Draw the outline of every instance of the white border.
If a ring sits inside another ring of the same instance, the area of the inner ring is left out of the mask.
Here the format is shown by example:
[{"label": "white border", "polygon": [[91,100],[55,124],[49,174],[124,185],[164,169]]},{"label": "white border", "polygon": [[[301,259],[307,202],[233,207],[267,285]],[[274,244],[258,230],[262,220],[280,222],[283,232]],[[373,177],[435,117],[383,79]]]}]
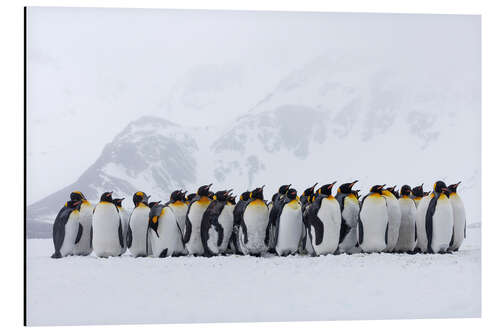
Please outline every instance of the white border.
[{"label": "white border", "polygon": [[[482,14],[482,87],[483,97],[482,118],[483,212],[482,276],[483,282],[483,319],[370,321],[307,322],[299,323],[208,324],[204,325],[155,325],[72,327],[74,331],[94,330],[110,332],[134,332],[138,329],[152,331],[176,330],[185,332],[201,329],[208,332],[248,332],[256,330],[277,330],[284,329],[297,332],[312,331],[317,332],[339,330],[379,332],[384,331],[414,332],[431,331],[465,332],[493,330],[500,325],[498,310],[499,286],[498,252],[500,231],[496,210],[499,198],[499,131],[497,127],[500,109],[498,100],[500,71],[498,63],[500,59],[499,45],[500,15],[495,1],[422,0],[418,1],[379,0],[375,1],[345,1],[341,3],[325,0],[294,0],[284,1],[272,0],[262,1],[256,0],[222,1],[182,0],[161,1],[157,0],[133,1],[103,0],[31,1],[2,0],[0,7],[0,51],[0,108],[2,116],[0,131],[2,146],[2,177],[0,195],[0,243],[2,251],[2,280],[0,293],[2,326],[13,329],[22,329],[22,259],[23,165],[23,6],[55,6],[208,9],[314,11],[349,12],[462,14]],[[42,331],[67,330],[67,327],[35,328]]]}]

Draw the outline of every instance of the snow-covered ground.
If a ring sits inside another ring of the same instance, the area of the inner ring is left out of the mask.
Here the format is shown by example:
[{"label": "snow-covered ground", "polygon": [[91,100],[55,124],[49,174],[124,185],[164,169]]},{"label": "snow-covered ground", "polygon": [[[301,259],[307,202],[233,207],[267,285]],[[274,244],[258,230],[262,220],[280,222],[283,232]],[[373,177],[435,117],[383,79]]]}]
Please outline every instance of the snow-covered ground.
[{"label": "snow-covered ground", "polygon": [[27,313],[28,325],[58,325],[203,322],[334,320],[460,317],[478,317],[481,313],[481,265],[480,242],[481,227],[472,224],[468,229],[468,238],[459,253],[442,255],[370,254],[343,255],[319,257],[294,256],[285,258],[273,257],[262,258],[235,256],[204,258],[185,257],[164,259],[123,257],[104,259],[93,257],[72,257],[56,260],[49,257],[53,250],[51,240],[28,239],[27,268]]}]

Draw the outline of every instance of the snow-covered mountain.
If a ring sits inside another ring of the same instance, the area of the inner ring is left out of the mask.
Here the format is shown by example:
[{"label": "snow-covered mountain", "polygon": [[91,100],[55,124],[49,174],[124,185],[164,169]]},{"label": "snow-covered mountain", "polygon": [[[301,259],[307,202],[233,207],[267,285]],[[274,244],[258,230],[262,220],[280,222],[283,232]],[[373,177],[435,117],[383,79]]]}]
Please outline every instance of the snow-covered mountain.
[{"label": "snow-covered mountain", "polygon": [[[265,184],[268,199],[281,183],[293,183],[299,191],[315,182],[348,181],[359,179],[361,188],[366,191],[372,183],[405,184],[415,185],[424,182],[428,189],[437,178],[450,182],[463,181],[462,192],[471,222],[480,222],[480,122],[479,85],[477,91],[464,91],[465,82],[474,79],[469,73],[463,73],[460,80],[445,76],[436,77],[427,72],[411,68],[405,73],[388,70],[374,65],[360,66],[359,64],[376,62],[354,61],[350,58],[320,57],[282,79],[274,89],[240,117],[228,111],[228,121],[217,126],[195,127],[180,125],[159,117],[143,117],[131,123],[106,146],[97,161],[84,172],[76,182],[28,207],[28,219],[35,221],[51,221],[72,190],[78,189],[94,202],[104,190],[113,190],[117,195],[129,198],[137,190],[143,190],[157,200],[166,200],[172,190],[180,188],[193,191],[201,184],[214,182],[216,188],[233,188],[238,192]],[[184,96],[184,101],[173,99],[173,105],[197,105],[200,99],[217,104],[234,80],[231,74],[229,81],[207,95],[206,84],[201,86],[198,97],[175,92],[172,96]],[[131,205],[130,199],[123,204]]]}]

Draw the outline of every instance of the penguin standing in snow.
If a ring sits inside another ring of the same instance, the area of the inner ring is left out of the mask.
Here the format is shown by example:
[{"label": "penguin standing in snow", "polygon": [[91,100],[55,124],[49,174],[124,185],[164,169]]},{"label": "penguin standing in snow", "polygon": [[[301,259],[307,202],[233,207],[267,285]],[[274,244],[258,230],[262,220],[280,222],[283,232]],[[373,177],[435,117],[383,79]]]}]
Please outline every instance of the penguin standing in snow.
[{"label": "penguin standing in snow", "polygon": [[200,186],[197,192],[197,196],[193,199],[189,205],[186,217],[186,228],[184,236],[184,243],[189,254],[194,255],[204,255],[204,250],[201,238],[201,224],[204,213],[212,201],[208,196],[211,195],[209,190],[212,184]]},{"label": "penguin standing in snow", "polygon": [[263,254],[269,249],[265,241],[266,233],[269,221],[269,209],[264,201],[263,192],[264,185],[262,187],[254,189],[250,194],[250,198],[245,208],[239,231],[239,241],[243,254],[247,255],[249,254],[259,256]]},{"label": "penguin standing in snow", "polygon": [[342,217],[339,242],[339,253],[354,253],[358,240],[358,223],[360,207],[359,201],[355,193],[352,188],[358,181],[353,181],[355,182],[342,184],[337,191],[336,198],[340,206]]},{"label": "penguin standing in snow", "polygon": [[302,213],[303,227],[300,248],[300,254],[308,254],[313,255],[314,251],[312,247],[311,240],[308,234],[309,228],[307,224],[307,216],[310,205],[312,202],[312,198],[315,192],[315,188],[319,183],[315,183],[314,185],[304,190],[303,194],[300,196],[300,200]]},{"label": "penguin standing in snow", "polygon": [[148,205],[149,197],[143,191],[137,191],[133,197],[133,202],[135,206],[130,216],[126,240],[127,246],[132,256],[137,257],[142,257],[147,256],[151,249],[151,244],[148,243],[148,231],[150,208]]},{"label": "penguin standing in snow", "polygon": [[276,253],[280,256],[292,255],[296,253],[299,249],[304,226],[302,219],[302,212],[300,202],[295,189],[289,188],[282,200],[281,208],[277,215],[275,223],[276,228],[275,233],[275,239],[274,241]]},{"label": "penguin standing in snow", "polygon": [[416,224],[416,205],[413,199],[410,197],[411,193],[411,187],[408,185],[403,185],[400,190],[400,193],[398,201],[400,206],[401,214],[401,223],[399,233],[398,241],[394,251],[399,252],[404,252],[413,253],[416,246],[417,239]]},{"label": "penguin standing in snow", "polygon": [[270,203],[269,218],[269,224],[266,231],[265,243],[268,246],[271,253],[275,252],[276,230],[276,221],[278,218],[279,213],[282,210],[286,194],[288,190],[291,186],[291,184],[287,185],[282,185],[278,190],[278,192],[273,195],[271,205]]},{"label": "penguin standing in snow", "polygon": [[151,252],[153,256],[158,258],[171,257],[175,257],[184,254],[184,247],[181,230],[176,217],[172,209],[167,205],[162,205],[158,202],[153,202],[150,207],[148,226],[149,234],[148,232],[149,241],[151,244]]},{"label": "penguin standing in snow", "polygon": [[395,187],[388,189],[383,189],[382,194],[386,199],[388,215],[388,227],[387,246],[384,252],[392,252],[396,246],[399,236],[399,231],[401,223],[401,209],[397,198],[392,192],[394,191]]},{"label": "penguin standing in snow", "polygon": [[369,193],[364,197],[361,203],[359,218],[358,231],[359,247],[365,252],[382,252],[387,247],[388,225],[389,217],[386,199],[382,194],[385,184],[383,185],[373,185]]},{"label": "penguin standing in snow", "polygon": [[[123,239],[126,240],[129,222],[129,217],[127,213],[123,207],[122,206],[122,201],[126,198],[116,198],[112,200],[119,212],[121,224],[122,226]],[[123,244],[122,250],[122,254],[126,252],[127,247],[125,241]]]},{"label": "penguin standing in snow", "polygon": [[230,195],[229,195],[227,199],[224,207],[219,217],[219,223],[222,227],[223,231],[223,238],[221,246],[219,246],[219,253],[224,254],[228,252],[229,242],[232,235],[234,221],[235,197]]},{"label": "penguin standing in snow", "polygon": [[333,254],[337,249],[339,244],[341,223],[341,213],[340,206],[336,198],[331,195],[333,186],[336,182],[324,185],[318,189],[312,203],[308,209],[306,226],[309,228],[308,232],[313,250],[314,255],[320,255]]},{"label": "penguin standing in snow", "polygon": [[70,198],[72,202],[81,201],[81,205],[79,211],[79,226],[75,243],[73,250],[73,255],[89,255],[92,251],[90,236],[92,223],[93,206],[80,191],[76,191],[71,193]]},{"label": "penguin standing in snow", "polygon": [[101,257],[118,256],[122,254],[122,250],[124,243],[122,227],[119,212],[112,199],[112,192],[105,192],[102,195],[99,203],[95,206],[93,215],[92,226],[92,244],[95,255]]},{"label": "penguin standing in snow", "polygon": [[81,200],[69,200],[59,212],[54,222],[53,229],[53,240],[55,252],[51,257],[56,259],[64,257],[73,253],[73,250],[79,229],[79,211],[81,204]]},{"label": "penguin standing in snow", "polygon": [[[422,189],[420,200],[416,200],[415,201],[416,197],[413,198],[417,208],[416,211],[416,220],[417,244],[415,248],[415,252],[426,252],[427,248],[427,244],[426,227],[425,228],[426,221],[426,215],[429,204],[431,200],[431,195],[425,195]],[[415,193],[412,189],[412,194],[416,195]],[[416,191],[417,195],[420,192]]]},{"label": "penguin standing in snow", "polygon": [[[166,204],[166,206],[170,207],[176,217],[181,232],[182,238],[184,234],[186,227],[186,217],[188,208],[188,204],[185,195],[187,193],[180,190],[176,190],[171,193],[170,200]],[[184,245],[183,254],[187,254],[187,250]]]},{"label": "penguin standing in snow", "polygon": [[457,193],[457,188],[461,182],[456,183],[448,186],[449,193],[449,197],[453,212],[454,221],[453,226],[453,234],[449,250],[454,251],[458,251],[462,243],[466,237],[466,218],[464,205],[460,197]]},{"label": "penguin standing in snow", "polygon": [[241,225],[241,221],[243,218],[243,214],[246,207],[250,199],[250,191],[246,191],[241,194],[238,202],[235,206],[233,212],[233,229],[231,237],[229,243],[229,247],[233,253],[238,254],[242,254],[241,247],[239,241],[239,230]]},{"label": "penguin standing in snow", "polygon": [[434,190],[430,197],[429,204],[425,213],[425,237],[422,238],[423,245],[420,249],[428,253],[443,253],[447,251],[450,245],[453,233],[453,210],[448,195],[448,189],[446,185],[443,181],[437,181],[434,185]]},{"label": "penguin standing in snow", "polygon": [[[219,191],[214,194],[214,199],[205,211],[202,218],[201,225],[201,238],[204,250],[204,255],[209,257],[226,252],[223,248],[224,232],[230,233],[232,229],[232,219],[228,220],[228,216],[226,212],[223,216],[222,213],[229,198],[229,194],[232,190],[226,191]],[[225,228],[222,226],[221,222],[224,222]],[[226,237],[228,242],[229,237]],[[227,248],[227,241],[226,243],[226,250]]]}]

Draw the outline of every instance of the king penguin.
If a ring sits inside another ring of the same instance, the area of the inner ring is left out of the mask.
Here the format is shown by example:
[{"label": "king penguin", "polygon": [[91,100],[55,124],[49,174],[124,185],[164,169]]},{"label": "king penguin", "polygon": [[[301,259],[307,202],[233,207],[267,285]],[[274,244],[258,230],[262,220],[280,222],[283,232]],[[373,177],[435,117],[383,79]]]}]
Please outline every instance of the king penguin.
[{"label": "king penguin", "polygon": [[362,251],[369,253],[372,252],[382,252],[387,247],[388,225],[389,216],[386,199],[382,194],[385,184],[383,185],[373,185],[369,192],[362,200],[360,210],[359,218],[358,233],[359,245]]},{"label": "king penguin", "polygon": [[223,229],[223,238],[221,246],[219,246],[219,253],[225,254],[228,253],[229,243],[232,234],[234,223],[235,196],[229,195],[227,199],[224,207],[219,217],[219,222]]},{"label": "king penguin", "polygon": [[[116,198],[112,200],[119,212],[121,224],[122,226],[123,239],[125,240],[127,239],[127,235],[129,223],[129,218],[128,214],[124,208],[122,206],[122,201],[126,198]],[[122,250],[122,254],[126,252],[127,248],[126,242],[124,242],[123,245]]]},{"label": "king penguin", "polygon": [[312,247],[311,240],[308,234],[309,228],[307,224],[307,216],[310,205],[312,202],[312,198],[315,192],[315,188],[318,184],[317,181],[314,185],[304,190],[303,194],[300,197],[303,224],[302,237],[300,248],[300,254],[306,254],[313,255],[314,251]]},{"label": "king penguin", "polygon": [[281,211],[283,207],[285,196],[288,190],[291,186],[291,184],[287,185],[283,185],[279,187],[278,192],[273,194],[270,206],[269,215],[269,223],[266,232],[265,242],[268,247],[270,252],[275,252],[276,230],[276,220],[278,219],[278,215]]},{"label": "king penguin", "polygon": [[358,223],[360,207],[359,201],[352,187],[359,181],[356,180],[351,183],[342,184],[337,191],[336,198],[340,206],[342,215],[342,219],[339,242],[339,253],[352,253],[356,252],[355,248],[358,242]]},{"label": "king penguin", "polygon": [[453,234],[449,250],[454,251],[458,251],[458,250],[466,237],[466,221],[465,208],[463,203],[460,197],[457,193],[457,187],[462,183],[460,182],[448,186],[450,202],[453,210]]},{"label": "king penguin", "polygon": [[[188,191],[184,192],[180,190],[176,190],[171,193],[170,200],[165,204],[171,208],[175,215],[177,220],[177,222],[181,231],[182,237],[185,233],[186,223],[186,218],[188,207],[186,196],[185,196]],[[187,254],[187,250],[184,245],[183,254]]]},{"label": "king penguin", "polygon": [[122,249],[124,245],[122,226],[118,209],[113,202],[112,197],[112,191],[103,193],[99,202],[94,209],[92,224],[92,243],[94,252],[96,256],[101,257],[118,256],[122,254]]},{"label": "king penguin", "polygon": [[[209,205],[203,215],[201,223],[201,238],[204,250],[204,255],[208,257],[220,254],[226,252],[223,248],[223,241],[225,235],[227,240],[226,245],[227,250],[227,243],[229,239],[225,233],[231,234],[232,226],[227,222],[233,222],[227,220],[227,212],[222,216],[223,211],[227,204],[231,190],[226,191],[218,191],[213,195],[214,200]],[[221,222],[224,218],[225,229]]]},{"label": "king penguin", "polygon": [[92,220],[93,206],[80,191],[76,191],[71,193],[70,198],[73,201],[81,201],[81,204],[79,212],[79,227],[73,250],[73,255],[81,255],[85,256],[90,254],[92,252],[92,248],[90,238],[91,229],[92,225]]},{"label": "king penguin", "polygon": [[320,255],[333,254],[338,248],[340,236],[341,222],[341,213],[340,206],[336,198],[331,195],[333,186],[336,182],[324,185],[317,190],[316,195],[313,199],[312,203],[308,209],[307,220],[306,224],[309,228],[308,232],[313,250],[313,255]]},{"label": "king penguin", "polygon": [[133,197],[133,202],[135,206],[130,216],[129,222],[129,226],[126,239],[128,248],[132,257],[142,257],[147,256],[151,249],[151,245],[148,241],[148,231],[150,208],[148,204],[149,197],[143,191],[137,191]]},{"label": "king penguin", "polygon": [[233,253],[238,254],[243,254],[241,250],[241,246],[239,242],[239,231],[241,224],[241,219],[242,221],[244,211],[249,201],[250,197],[250,192],[245,190],[240,196],[239,200],[236,204],[233,211],[233,229],[231,237],[229,243],[229,247]]},{"label": "king penguin", "polygon": [[418,238],[422,234],[422,247],[419,248],[428,253],[445,253],[449,248],[453,233],[453,210],[448,195],[448,189],[446,185],[443,181],[437,181],[434,185],[433,193],[429,195],[430,200],[425,215],[425,233],[420,233],[419,232]]},{"label": "king penguin", "polygon": [[304,224],[302,220],[302,212],[299,198],[295,189],[289,188],[283,197],[280,211],[278,211],[277,217],[275,223],[276,228],[274,237],[275,237],[273,244],[275,244],[276,253],[280,256],[293,255],[298,252],[303,232]]},{"label": "king penguin", "polygon": [[404,252],[413,253],[416,246],[417,237],[416,226],[416,205],[413,199],[410,197],[411,193],[411,187],[408,185],[403,185],[400,190],[399,198],[398,201],[400,206],[401,214],[401,222],[398,241],[394,251],[399,252]]},{"label": "king penguin", "polygon": [[162,205],[158,202],[155,202],[150,208],[149,219],[148,234],[151,245],[151,252],[153,256],[158,258],[171,257],[175,257],[184,254],[184,247],[181,230],[176,217],[169,205]]},{"label": "king penguin", "polygon": [[191,203],[189,205],[186,218],[186,228],[184,236],[184,242],[188,253],[195,256],[204,254],[204,250],[201,238],[201,224],[204,213],[212,201],[209,197],[210,193],[209,189],[213,185],[211,184],[199,187],[196,197],[192,199]]},{"label": "king penguin", "polygon": [[51,257],[56,259],[64,257],[73,253],[73,250],[79,229],[79,212],[81,204],[81,200],[69,200],[59,212],[54,222],[53,229],[53,240],[55,252]]},{"label": "king penguin", "polygon": [[244,210],[238,235],[239,241],[243,254],[247,255],[249,254],[259,256],[265,253],[269,249],[265,242],[266,232],[269,221],[269,211],[264,199],[263,192],[264,186],[262,186],[253,190],[250,194],[250,198]]},{"label": "king penguin", "polygon": [[[397,198],[391,191],[387,189],[383,189],[382,194],[386,199],[388,215],[388,227],[387,246],[384,252],[393,252],[396,245],[399,237],[399,231],[401,223],[401,209]],[[392,190],[395,190],[393,186]]]}]

